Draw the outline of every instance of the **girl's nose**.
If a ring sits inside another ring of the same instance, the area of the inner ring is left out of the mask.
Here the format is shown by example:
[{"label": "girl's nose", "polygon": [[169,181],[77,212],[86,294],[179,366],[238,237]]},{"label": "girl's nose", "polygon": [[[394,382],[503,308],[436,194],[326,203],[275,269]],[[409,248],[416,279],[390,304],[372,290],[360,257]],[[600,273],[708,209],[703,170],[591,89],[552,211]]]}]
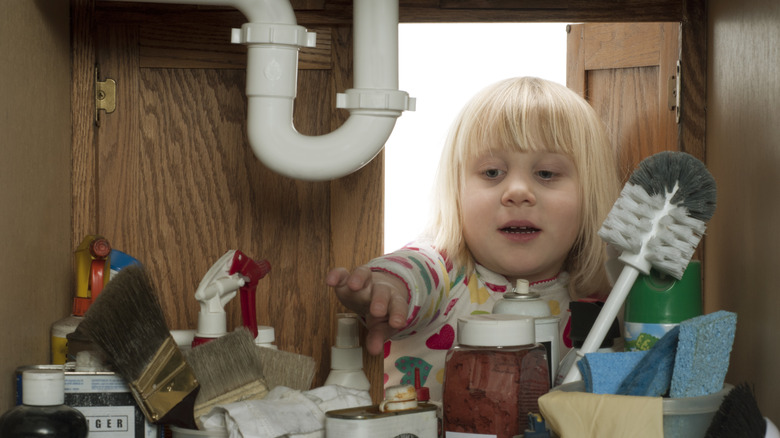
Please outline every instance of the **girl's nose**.
[{"label": "girl's nose", "polygon": [[524,177],[516,176],[514,177],[506,178],[504,181],[506,185],[503,192],[501,201],[503,205],[507,206],[514,205],[519,206],[523,204],[534,205],[536,202],[536,197],[532,185],[532,181]]}]

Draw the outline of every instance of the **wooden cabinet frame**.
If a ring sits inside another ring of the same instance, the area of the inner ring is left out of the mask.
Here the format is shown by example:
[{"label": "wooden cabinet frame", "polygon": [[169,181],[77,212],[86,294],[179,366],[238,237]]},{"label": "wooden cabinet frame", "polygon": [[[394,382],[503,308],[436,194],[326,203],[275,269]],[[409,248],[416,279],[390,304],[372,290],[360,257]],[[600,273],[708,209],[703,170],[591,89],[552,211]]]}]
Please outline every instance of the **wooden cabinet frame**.
[{"label": "wooden cabinet frame", "polygon": [[[400,19],[404,22],[603,22],[662,21],[681,23],[682,114],[679,130],[679,149],[705,159],[706,33],[705,0],[597,0],[516,1],[504,0],[401,0]],[[82,237],[99,229],[99,162],[94,114],[95,61],[98,55],[96,26],[105,20],[139,23],[155,21],[175,23],[199,21],[205,15],[212,22],[230,27],[242,24],[246,20],[236,11],[220,8],[105,2],[97,0],[71,0],[72,72],[72,151],[72,247],[76,247]],[[319,187],[328,205],[329,247],[314,249],[328,258],[327,266],[351,266],[380,254],[382,246],[382,221],[383,165],[381,156],[360,172]],[[297,304],[315,309],[321,324],[331,323],[328,329],[314,333],[302,332],[283,337],[283,347],[291,348],[303,339],[312,337],[299,352],[313,355],[320,363],[314,385],[322,384],[327,374],[338,302],[324,286],[315,294],[323,301],[303,300]],[[332,43],[350,46],[351,0],[299,0],[293,2],[299,23],[306,26],[320,26],[331,29]],[[377,401],[382,393],[382,358],[366,358],[366,369],[372,384],[372,397]],[[337,89],[328,91],[334,93],[350,87],[351,76],[340,74],[331,81]],[[341,64],[340,72],[351,71],[351,58],[344,49],[332,62]],[[344,114],[335,110],[329,117],[331,130],[343,122]],[[324,276],[324,271],[314,274],[319,282]],[[365,208],[367,198],[372,208]],[[302,239],[297,245],[306,245]]]}]

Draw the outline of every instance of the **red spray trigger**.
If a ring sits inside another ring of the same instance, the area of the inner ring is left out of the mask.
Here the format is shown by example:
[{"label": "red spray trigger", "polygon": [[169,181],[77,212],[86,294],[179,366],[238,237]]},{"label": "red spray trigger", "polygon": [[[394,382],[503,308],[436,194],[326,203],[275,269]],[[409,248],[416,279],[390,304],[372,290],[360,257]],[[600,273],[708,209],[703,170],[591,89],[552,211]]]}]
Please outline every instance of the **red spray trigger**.
[{"label": "red spray trigger", "polygon": [[236,250],[228,273],[231,275],[237,273],[248,279],[240,289],[242,317],[243,326],[250,330],[255,338],[258,333],[256,314],[256,304],[255,297],[257,282],[270,272],[270,263],[266,260],[256,261],[247,256],[240,251]]}]

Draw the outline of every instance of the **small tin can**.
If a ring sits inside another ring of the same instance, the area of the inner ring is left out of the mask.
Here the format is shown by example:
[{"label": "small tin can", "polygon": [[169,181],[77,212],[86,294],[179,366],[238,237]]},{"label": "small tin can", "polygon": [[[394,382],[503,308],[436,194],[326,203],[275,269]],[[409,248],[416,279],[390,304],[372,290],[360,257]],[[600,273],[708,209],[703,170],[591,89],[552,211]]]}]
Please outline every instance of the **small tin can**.
[{"label": "small tin can", "polygon": [[144,417],[124,379],[114,372],[91,372],[76,371],[71,362],[64,365],[41,365],[23,366],[16,369],[16,404],[21,404],[23,393],[21,384],[23,371],[31,369],[56,369],[65,371],[65,404],[79,410],[86,417],[89,428],[89,436],[99,436],[103,438],[156,438],[162,436],[163,428],[151,423]]},{"label": "small tin can", "polygon": [[379,405],[368,406],[330,411],[326,412],[325,429],[327,438],[394,438],[398,437],[411,438],[439,438],[439,432],[437,406],[431,403],[419,402],[415,408],[403,410],[381,412]]}]

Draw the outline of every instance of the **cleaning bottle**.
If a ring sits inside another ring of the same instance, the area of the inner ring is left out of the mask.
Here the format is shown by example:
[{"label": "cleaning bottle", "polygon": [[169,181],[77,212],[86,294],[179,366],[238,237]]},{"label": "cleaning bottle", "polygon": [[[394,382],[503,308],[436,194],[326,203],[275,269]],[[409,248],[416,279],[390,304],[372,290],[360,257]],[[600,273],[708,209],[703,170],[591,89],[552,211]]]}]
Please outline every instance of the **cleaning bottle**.
[{"label": "cleaning bottle", "polygon": [[34,369],[24,371],[22,375],[22,404],[13,408],[0,417],[0,437],[7,438],[85,438],[88,433],[88,424],[84,415],[76,409],[64,404],[64,371],[53,369]]},{"label": "cleaning bottle", "polygon": [[359,344],[358,320],[355,314],[338,314],[336,343],[331,349],[331,370],[324,384],[329,385],[339,385],[360,390],[369,390],[370,383],[363,370],[363,351]]},{"label": "cleaning bottle", "polygon": [[64,364],[68,359],[68,343],[67,336],[73,333],[91,304],[101,291],[110,278],[110,262],[111,246],[106,238],[98,235],[87,235],[75,250],[75,263],[76,291],[73,301],[72,314],[57,321],[51,327],[51,363],[59,365]]},{"label": "cleaning bottle", "polygon": [[701,263],[697,261],[690,261],[680,280],[651,268],[648,275],[641,274],[633,285],[626,300],[624,312],[625,347],[626,351],[648,350],[670,330],[682,321],[702,315],[701,278]]}]

